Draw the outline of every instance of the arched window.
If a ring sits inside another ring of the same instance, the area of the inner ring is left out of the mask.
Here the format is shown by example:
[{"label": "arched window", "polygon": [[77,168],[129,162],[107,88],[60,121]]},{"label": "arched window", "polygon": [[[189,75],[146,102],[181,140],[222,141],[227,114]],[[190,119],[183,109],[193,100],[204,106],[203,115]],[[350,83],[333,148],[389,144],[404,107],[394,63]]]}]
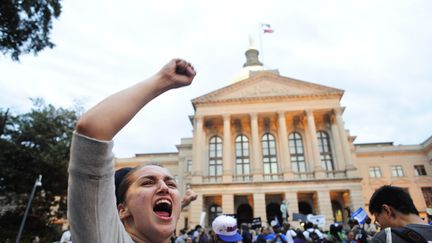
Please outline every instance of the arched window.
[{"label": "arched window", "polygon": [[222,207],[218,205],[214,204],[209,207],[208,218],[208,225],[212,225],[212,223],[216,217],[222,214]]},{"label": "arched window", "polygon": [[304,148],[302,139],[301,134],[297,132],[294,132],[290,134],[288,138],[289,142],[289,149],[290,153],[291,167],[293,172],[306,172],[306,168],[304,152]]},{"label": "arched window", "polygon": [[250,169],[249,148],[248,139],[247,137],[243,135],[238,135],[240,136],[237,136],[235,141],[236,147],[236,174],[250,174]]},{"label": "arched window", "polygon": [[209,147],[209,176],[221,176],[222,174],[222,142],[221,138],[217,136],[214,136],[210,138]]},{"label": "arched window", "polygon": [[328,171],[330,171],[334,170],[334,167],[332,155],[330,143],[329,136],[326,132],[322,131],[318,131],[317,133],[317,137],[320,154],[322,166]]},{"label": "arched window", "polygon": [[265,133],[262,138],[262,148],[263,154],[262,152],[263,158],[264,174],[274,174],[278,173],[278,169],[276,151],[276,145],[275,141],[274,136],[269,133]]}]

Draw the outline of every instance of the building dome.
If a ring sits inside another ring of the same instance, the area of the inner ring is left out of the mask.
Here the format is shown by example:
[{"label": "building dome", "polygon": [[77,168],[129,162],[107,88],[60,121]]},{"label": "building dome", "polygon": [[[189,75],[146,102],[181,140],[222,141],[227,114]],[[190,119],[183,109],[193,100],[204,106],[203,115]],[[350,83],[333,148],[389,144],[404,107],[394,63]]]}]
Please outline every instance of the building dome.
[{"label": "building dome", "polygon": [[244,63],[243,67],[239,72],[234,75],[230,82],[230,84],[232,84],[248,78],[250,77],[250,73],[253,72],[266,70],[265,69],[263,65],[264,64],[259,61],[259,52],[256,48],[251,37],[249,37],[249,43],[250,45],[248,49],[245,53],[246,58],[246,62]]}]

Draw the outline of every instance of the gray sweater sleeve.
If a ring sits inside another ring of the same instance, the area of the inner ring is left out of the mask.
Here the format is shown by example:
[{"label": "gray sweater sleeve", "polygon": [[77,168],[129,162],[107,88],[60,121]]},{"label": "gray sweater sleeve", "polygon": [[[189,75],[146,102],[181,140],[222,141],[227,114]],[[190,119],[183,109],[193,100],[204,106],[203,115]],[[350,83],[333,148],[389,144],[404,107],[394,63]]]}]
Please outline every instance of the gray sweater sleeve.
[{"label": "gray sweater sleeve", "polygon": [[75,132],[72,141],[69,168],[68,193],[68,217],[71,228],[72,241],[75,243],[89,242],[94,243],[116,243],[133,242],[120,220],[117,211],[115,203],[114,174],[114,157],[112,151],[113,145],[113,141],[101,141],[84,136]]}]

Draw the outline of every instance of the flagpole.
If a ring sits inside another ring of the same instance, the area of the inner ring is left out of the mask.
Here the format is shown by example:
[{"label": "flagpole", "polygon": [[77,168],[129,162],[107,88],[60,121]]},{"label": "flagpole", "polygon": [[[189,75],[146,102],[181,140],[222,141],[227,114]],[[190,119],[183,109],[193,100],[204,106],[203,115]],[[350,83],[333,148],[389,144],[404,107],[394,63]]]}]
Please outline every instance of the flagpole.
[{"label": "flagpole", "polygon": [[264,59],[263,44],[262,38],[263,32],[262,27],[262,23],[257,24],[259,25],[258,32],[259,30],[258,34],[259,32],[260,49],[261,59],[264,67]]}]

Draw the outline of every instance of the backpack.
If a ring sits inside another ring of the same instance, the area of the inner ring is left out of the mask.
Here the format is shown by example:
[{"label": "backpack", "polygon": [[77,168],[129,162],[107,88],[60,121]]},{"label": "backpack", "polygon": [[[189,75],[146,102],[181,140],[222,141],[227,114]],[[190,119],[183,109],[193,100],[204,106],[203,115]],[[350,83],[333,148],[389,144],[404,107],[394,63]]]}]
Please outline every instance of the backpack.
[{"label": "backpack", "polygon": [[312,243],[319,243],[323,242],[322,240],[316,232],[316,230],[311,231],[313,232],[309,232],[309,238],[310,238]]},{"label": "backpack", "polygon": [[406,227],[401,227],[403,228],[391,228],[391,232],[397,235],[401,238],[410,243],[427,243],[425,239],[417,232],[413,230]]}]

